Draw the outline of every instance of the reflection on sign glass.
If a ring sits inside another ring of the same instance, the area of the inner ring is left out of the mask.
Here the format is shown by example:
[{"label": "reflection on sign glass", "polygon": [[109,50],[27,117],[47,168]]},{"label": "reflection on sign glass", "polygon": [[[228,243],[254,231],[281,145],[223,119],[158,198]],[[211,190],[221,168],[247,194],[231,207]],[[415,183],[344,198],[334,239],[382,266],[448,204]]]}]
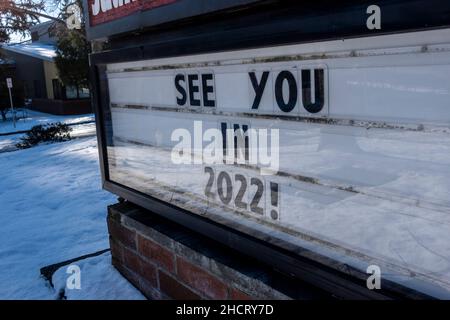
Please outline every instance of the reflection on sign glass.
[{"label": "reflection on sign glass", "polygon": [[[109,65],[107,73],[110,98],[111,126],[108,149],[109,178],[113,181],[208,218],[232,221],[299,246],[305,246],[364,270],[372,265],[379,266],[381,272],[395,281],[406,281],[411,287],[422,281],[450,290],[450,143],[450,81],[450,58],[441,50],[417,53],[416,48],[385,51],[367,49],[355,54],[351,43],[337,53],[335,43],[327,43],[336,51],[314,55],[309,46],[296,45],[293,56],[283,56],[283,47],[246,51],[240,59],[237,52],[185,58],[148,61]],[[326,43],[321,45],[322,52],[328,47]]]}]

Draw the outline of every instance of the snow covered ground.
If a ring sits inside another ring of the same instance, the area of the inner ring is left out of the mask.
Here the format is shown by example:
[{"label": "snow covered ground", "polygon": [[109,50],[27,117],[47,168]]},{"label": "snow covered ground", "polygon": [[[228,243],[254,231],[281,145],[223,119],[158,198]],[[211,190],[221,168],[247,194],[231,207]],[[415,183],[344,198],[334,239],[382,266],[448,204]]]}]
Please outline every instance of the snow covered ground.
[{"label": "snow covered ground", "polygon": [[[106,206],[114,202],[115,197],[101,189],[96,138],[88,137],[61,143],[38,146],[30,149],[4,153],[0,155],[0,299],[56,299],[60,288],[64,286],[67,276],[65,267],[58,270],[54,276],[55,289],[51,288],[46,280],[41,277],[39,271],[41,267],[60,262],[98,251],[109,247],[106,223]],[[144,297],[121,276],[110,264],[110,253],[77,262],[81,270],[81,290],[66,290],[67,299],[143,299]]]},{"label": "snow covered ground", "polygon": [[19,142],[21,137],[24,135],[22,134],[13,134],[15,135],[1,136],[0,137],[0,152],[9,150],[14,149],[15,149],[15,144]]},{"label": "snow covered ground", "polygon": [[50,123],[59,122],[70,124],[91,121],[95,120],[93,114],[80,115],[66,116],[60,116],[48,114],[30,110],[26,110],[26,117],[22,119],[22,112],[18,112],[17,117],[19,118],[16,123],[15,129],[12,119],[12,115],[8,113],[8,122],[0,121],[0,134],[3,133],[13,132],[27,130],[31,129],[33,126],[37,125]]},{"label": "snow covered ground", "polygon": [[142,300],[144,298],[126,279],[119,275],[115,268],[110,263],[111,256],[109,252],[99,256],[83,260],[76,263],[80,268],[82,277],[81,280],[81,290],[68,289],[66,283],[68,275],[66,267],[62,267],[56,271],[53,277],[53,281],[56,293],[64,290],[65,298],[69,300],[96,300],[100,299],[117,300]]},{"label": "snow covered ground", "polygon": [[[22,133],[3,135],[7,133],[22,132],[31,129],[33,126],[41,124],[46,124],[59,122],[69,124],[71,125],[71,137],[78,138],[96,135],[95,118],[93,114],[66,116],[59,116],[33,111],[27,109],[26,118],[21,118],[17,121],[15,129],[12,120],[9,115],[6,122],[0,120],[0,152],[13,151],[17,149],[15,146],[25,134]],[[19,116],[23,115],[19,112]]]}]

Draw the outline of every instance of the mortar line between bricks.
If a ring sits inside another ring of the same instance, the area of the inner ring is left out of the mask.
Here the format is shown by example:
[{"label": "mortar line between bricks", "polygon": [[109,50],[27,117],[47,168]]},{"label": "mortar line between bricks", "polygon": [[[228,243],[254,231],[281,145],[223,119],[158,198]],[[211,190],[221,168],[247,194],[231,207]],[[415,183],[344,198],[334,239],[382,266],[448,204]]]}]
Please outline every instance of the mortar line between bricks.
[{"label": "mortar line between bricks", "polygon": [[[227,274],[233,278],[231,280],[234,284],[234,286],[229,286],[233,289],[235,289],[247,294],[254,296],[255,295],[247,292],[247,288],[239,283],[236,279],[235,272],[240,273],[233,268],[213,258],[208,256],[209,263],[214,262],[218,266],[220,266],[226,270],[229,270]],[[176,255],[192,264],[197,267],[207,271],[207,272],[220,280],[223,279],[223,273],[217,272],[218,269],[202,266],[204,265],[199,265],[195,259],[193,259],[191,255],[179,255],[177,252]],[[282,296],[286,299],[285,294],[271,287],[266,283],[258,279],[253,279],[258,285],[258,287],[262,287],[266,290],[270,291],[277,296]],[[182,244],[178,244],[195,253],[192,254],[198,254],[203,255],[194,249]]]},{"label": "mortar line between bricks", "polygon": [[[121,224],[126,228],[135,232],[141,236],[146,239],[151,240],[156,243],[163,247],[167,247],[167,245],[149,235],[145,234],[145,229],[149,229],[146,225],[126,215],[121,214]],[[173,244],[175,240],[168,236],[162,233],[157,230],[149,228],[152,233],[153,233],[159,238],[164,238],[170,245],[169,250],[174,251],[174,244]],[[134,210],[131,212],[140,211],[139,209],[133,209]],[[140,225],[140,228],[136,227],[136,225]],[[131,225],[128,220],[132,221]]]},{"label": "mortar line between bricks", "polygon": [[[221,275],[216,274],[209,270],[208,270],[201,266],[198,265],[197,266],[195,261],[188,259],[190,258],[181,257],[180,255],[180,258],[193,266],[198,269],[205,271],[205,273],[206,273],[215,278],[219,281],[220,281],[225,284],[225,282],[219,279],[219,276]],[[210,259],[212,258],[207,258]]]},{"label": "mortar line between bricks", "polygon": [[[199,268],[212,277],[223,284],[227,287],[227,298],[231,297],[231,290],[238,290],[244,294],[248,294],[243,286],[239,285],[233,286],[229,286],[225,281],[221,280],[221,276],[219,273],[206,269],[202,266],[197,265],[196,261],[195,261],[187,256],[179,255],[175,249],[169,248],[162,243],[153,238],[146,235],[134,228],[131,228],[136,231],[138,238],[141,237],[154,243],[161,246],[173,254],[174,258],[174,275],[178,278],[179,273],[177,260],[182,259],[191,264]],[[157,263],[158,270],[161,270],[168,274],[172,274],[170,271],[160,267]],[[150,262],[154,265],[156,264],[143,255],[142,257],[145,261]],[[182,283],[190,288],[192,288],[190,285],[179,279]],[[180,243],[180,245],[190,250],[194,250],[193,249]],[[217,261],[215,262],[222,265],[225,267],[230,268]],[[156,231],[155,231],[160,235],[168,237]],[[266,286],[263,282],[259,284]],[[207,258],[210,260],[212,259],[209,257]],[[255,280],[259,282],[261,281]],[[139,239],[138,244],[139,246]],[[159,282],[159,276],[158,279]]]},{"label": "mortar line between bricks", "polygon": [[[208,298],[211,299],[211,297],[210,297],[196,288],[189,284],[183,281],[179,276],[178,272],[177,273],[173,275],[168,272],[164,270],[160,270],[168,276],[172,278],[176,281],[196,294],[202,299]],[[176,263],[175,265],[178,271],[178,268]],[[174,254],[174,256],[178,258],[178,256]]]},{"label": "mortar line between bricks", "polygon": [[[214,298],[201,292],[190,284],[179,278],[178,259],[181,259],[215,279],[226,287],[227,298],[231,298],[231,290],[237,290],[248,295],[246,288],[238,284],[232,287],[220,278],[221,275],[213,271],[207,269],[202,266],[197,265],[195,261],[186,256],[182,256],[178,254],[171,248],[167,248],[162,244],[152,238],[147,237],[139,232],[136,232],[136,244],[135,249],[126,246],[119,241],[123,248],[137,255],[141,259],[155,268],[157,277],[156,275],[157,290],[161,291],[160,276],[158,275],[162,272],[176,280],[186,287],[200,296],[210,298]],[[145,239],[153,242],[164,247],[173,254],[174,264],[174,273],[160,266],[160,264],[148,258],[139,251],[139,236]],[[142,277],[140,272],[137,273],[133,271],[134,274]],[[129,231],[137,231],[128,227]],[[193,249],[180,244],[183,246],[192,250]],[[261,283],[261,285],[267,286],[265,283]],[[128,271],[133,269],[127,267]],[[226,265],[223,266],[228,268]]]},{"label": "mortar line between bricks", "polygon": [[[196,269],[198,269],[208,275],[216,281],[221,284],[226,288],[227,294],[228,296],[228,284],[227,284],[215,274],[211,272],[211,271],[204,268],[195,264],[195,262],[187,260],[186,258],[180,257],[183,260],[189,264]],[[183,279],[179,278],[180,281],[184,283],[190,287],[192,287],[191,284],[187,284]],[[208,295],[209,294],[204,293],[204,295],[212,299],[216,299],[215,298]]]},{"label": "mortar line between bricks", "polygon": [[174,271],[177,276],[178,276],[178,256],[175,251],[174,249]]},{"label": "mortar line between bricks", "polygon": [[[150,261],[154,264],[159,268],[166,271],[171,274],[176,274],[176,267],[175,252],[169,248],[151,238],[144,237],[141,233],[137,233],[137,249],[140,256],[146,261]],[[150,245],[149,252],[145,251],[147,241]],[[166,263],[167,254],[170,255],[168,262],[169,264]],[[152,257],[153,253],[157,256]],[[157,247],[151,247],[155,245]]]},{"label": "mortar line between bricks", "polygon": [[[113,225],[123,229],[117,235],[122,236],[115,239],[124,249],[136,255],[140,261],[138,273],[127,267],[127,271],[131,271],[139,279],[140,291],[149,292],[150,297],[161,296],[173,298],[167,288],[177,290],[175,284],[180,285],[179,290],[188,290],[198,298],[207,299],[231,299],[241,295],[256,299],[255,290],[262,290],[262,297],[274,297],[281,298],[286,295],[257,278],[254,278],[231,266],[216,259],[214,254],[210,256],[209,251],[203,252],[196,249],[197,242],[187,242],[192,245],[186,245],[183,234],[181,234],[183,240],[177,240],[178,233],[173,237],[169,230],[169,234],[162,232],[159,227],[154,228],[139,219],[140,215],[135,218],[127,215],[133,212],[139,213],[140,209],[129,209],[125,207],[112,210],[108,217]],[[196,272],[204,279],[197,283]],[[130,232],[134,235],[132,237],[121,237]],[[156,273],[154,280],[150,281],[152,273]],[[183,263],[187,264],[186,269],[182,271]],[[242,273],[245,278],[242,279],[238,276]],[[124,260],[121,264],[126,267]],[[148,286],[151,282],[155,285]],[[128,263],[134,261],[129,259]],[[196,269],[191,270],[191,266]]]},{"label": "mortar line between bricks", "polygon": [[163,292],[161,291],[160,278],[160,270],[162,269],[157,267],[156,270],[156,276],[157,288],[159,292]]},{"label": "mortar line between bricks", "polygon": [[213,298],[201,292],[197,289],[196,288],[191,286],[191,285],[184,282],[176,276],[169,273],[163,270],[161,270],[166,276],[170,277],[177,282],[183,286],[187,288],[191,291],[197,295],[202,299],[211,299]]}]

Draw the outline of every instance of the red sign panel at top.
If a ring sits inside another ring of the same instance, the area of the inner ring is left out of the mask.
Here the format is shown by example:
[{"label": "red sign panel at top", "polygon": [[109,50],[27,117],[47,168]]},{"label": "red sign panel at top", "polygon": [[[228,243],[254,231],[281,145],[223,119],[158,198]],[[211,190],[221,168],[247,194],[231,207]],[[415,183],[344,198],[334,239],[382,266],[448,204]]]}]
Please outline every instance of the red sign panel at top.
[{"label": "red sign panel at top", "polygon": [[90,20],[90,25],[93,26],[121,18],[129,15],[138,11],[142,11],[149,10],[169,4],[176,2],[177,0],[88,0]]}]

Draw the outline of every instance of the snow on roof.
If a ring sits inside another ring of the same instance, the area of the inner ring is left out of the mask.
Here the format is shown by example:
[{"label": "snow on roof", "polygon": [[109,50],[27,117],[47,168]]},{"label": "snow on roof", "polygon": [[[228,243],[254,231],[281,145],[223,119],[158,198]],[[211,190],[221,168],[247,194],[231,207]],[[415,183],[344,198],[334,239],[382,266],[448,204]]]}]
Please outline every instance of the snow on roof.
[{"label": "snow on roof", "polygon": [[3,49],[22,54],[34,57],[40,59],[49,61],[53,61],[53,59],[56,55],[56,49],[54,45],[41,43],[37,42],[32,42],[34,43],[22,44],[6,45],[2,45]]}]

